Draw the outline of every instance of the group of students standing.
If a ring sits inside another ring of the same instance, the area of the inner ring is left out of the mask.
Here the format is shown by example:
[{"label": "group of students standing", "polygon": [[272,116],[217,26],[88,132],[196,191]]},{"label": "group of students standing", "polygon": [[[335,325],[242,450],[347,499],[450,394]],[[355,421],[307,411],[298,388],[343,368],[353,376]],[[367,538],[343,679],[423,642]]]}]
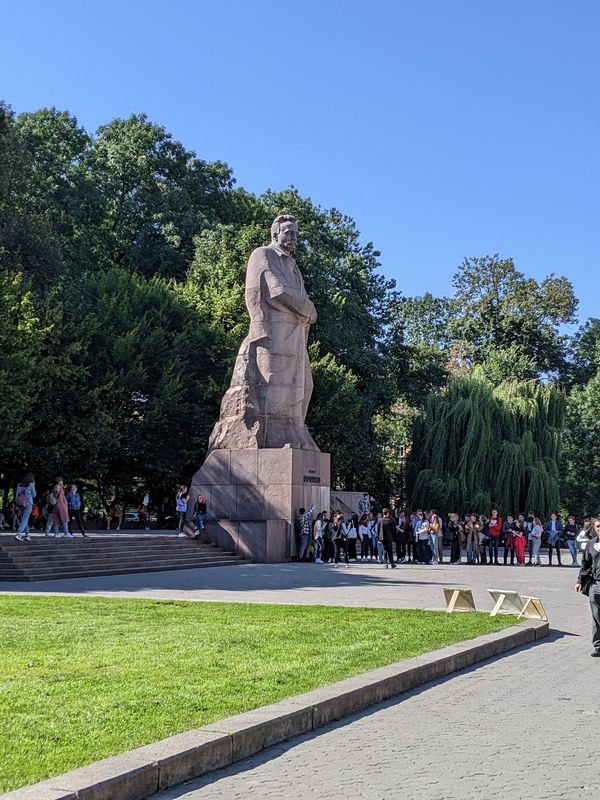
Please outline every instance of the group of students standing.
[{"label": "group of students standing", "polygon": [[514,566],[541,565],[540,550],[543,545],[548,547],[548,564],[552,566],[554,554],[558,566],[563,566],[561,548],[566,546],[572,558],[572,566],[578,566],[577,554],[587,543],[590,520],[585,520],[583,528],[578,527],[574,516],[569,516],[564,527],[554,512],[544,524],[536,514],[508,515],[504,520],[495,509],[488,515],[451,513],[445,520],[434,510],[428,511],[402,512],[396,517],[390,509],[354,515],[347,521],[339,510],[331,515],[324,511],[313,521],[313,509],[300,508],[298,516],[298,560],[319,563],[336,563],[354,561],[375,561],[393,568],[399,563],[433,564],[443,562],[444,543],[450,548],[450,564],[461,563],[464,557],[467,564],[491,565],[508,564]]},{"label": "group of students standing", "polygon": [[359,561],[358,548],[360,544],[360,561],[373,560],[396,569],[393,551],[398,524],[387,507],[378,515],[371,514],[355,515],[347,523],[342,513],[338,511],[331,515],[326,511],[321,512],[311,525],[313,509],[300,508],[298,519],[299,526],[298,561],[313,560],[317,563],[333,563],[337,566],[342,560],[347,567],[350,561]]}]

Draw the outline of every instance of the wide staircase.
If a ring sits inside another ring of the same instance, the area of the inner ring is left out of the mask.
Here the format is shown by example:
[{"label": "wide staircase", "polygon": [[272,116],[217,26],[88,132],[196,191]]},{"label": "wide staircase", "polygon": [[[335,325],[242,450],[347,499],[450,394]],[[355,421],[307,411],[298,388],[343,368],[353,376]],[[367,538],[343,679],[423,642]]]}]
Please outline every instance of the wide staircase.
[{"label": "wide staircase", "polygon": [[16,541],[13,536],[2,535],[0,539],[0,581],[34,581],[187,569],[234,565],[244,563],[244,559],[214,546],[172,535],[160,536],[109,535],[78,537],[72,539],[35,537],[23,542]]}]

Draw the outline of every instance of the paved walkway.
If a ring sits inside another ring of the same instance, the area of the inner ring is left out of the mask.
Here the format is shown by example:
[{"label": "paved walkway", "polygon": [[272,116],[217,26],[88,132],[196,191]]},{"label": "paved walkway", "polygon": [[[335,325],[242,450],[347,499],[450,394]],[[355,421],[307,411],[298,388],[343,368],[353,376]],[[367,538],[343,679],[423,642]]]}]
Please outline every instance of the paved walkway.
[{"label": "paved walkway", "polygon": [[542,597],[554,632],[542,642],[426,686],[313,734],[299,737],[231,767],[155,796],[154,800],[231,800],[235,798],[362,800],[414,800],[503,800],[600,797],[600,775],[593,756],[600,715],[600,708],[588,700],[596,694],[598,662],[590,658],[590,615],[587,601],[572,591],[578,571],[572,568],[536,567],[402,566],[393,571],[371,564],[337,569],[324,565],[244,565],[237,567],[29,584],[0,584],[0,591],[78,593],[197,600],[216,600],[386,607],[440,608],[442,604],[442,586],[472,586],[478,608],[491,609],[487,588],[512,588]]}]

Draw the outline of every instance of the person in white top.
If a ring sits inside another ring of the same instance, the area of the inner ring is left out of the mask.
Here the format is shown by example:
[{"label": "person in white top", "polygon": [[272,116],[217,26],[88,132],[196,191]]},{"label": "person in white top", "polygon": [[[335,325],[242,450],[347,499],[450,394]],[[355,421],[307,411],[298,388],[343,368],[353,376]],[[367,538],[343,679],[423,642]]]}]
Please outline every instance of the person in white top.
[{"label": "person in white top", "polygon": [[359,521],[358,533],[361,543],[361,559],[364,563],[373,552],[371,535],[368,526],[368,514],[364,512]]}]

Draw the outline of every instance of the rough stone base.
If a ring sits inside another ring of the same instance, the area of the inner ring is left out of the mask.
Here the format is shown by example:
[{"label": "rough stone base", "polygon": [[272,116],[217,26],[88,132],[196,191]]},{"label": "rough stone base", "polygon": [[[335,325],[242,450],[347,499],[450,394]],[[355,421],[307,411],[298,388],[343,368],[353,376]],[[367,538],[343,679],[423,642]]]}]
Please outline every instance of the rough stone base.
[{"label": "rough stone base", "polygon": [[294,520],[300,507],[309,508],[314,505],[314,514],[330,509],[330,454],[285,447],[278,449],[213,450],[192,480],[190,495],[190,525],[193,505],[199,495],[204,495],[207,503],[207,536],[221,546],[260,563],[274,563],[288,560],[296,554]]}]

